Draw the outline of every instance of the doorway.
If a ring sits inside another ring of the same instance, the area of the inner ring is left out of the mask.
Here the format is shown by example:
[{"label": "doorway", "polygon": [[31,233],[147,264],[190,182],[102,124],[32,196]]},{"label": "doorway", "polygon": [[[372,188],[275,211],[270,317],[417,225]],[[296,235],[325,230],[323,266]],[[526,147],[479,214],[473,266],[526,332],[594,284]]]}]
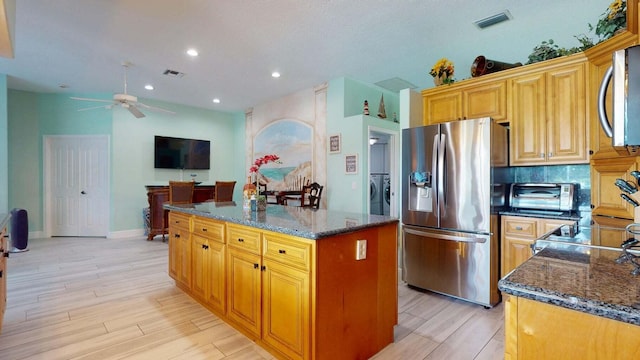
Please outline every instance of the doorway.
[{"label": "doorway", "polygon": [[396,200],[398,172],[397,165],[397,133],[389,130],[369,127],[369,201],[368,214],[384,215],[397,217],[397,207]]},{"label": "doorway", "polygon": [[108,233],[109,215],[109,137],[105,135],[84,135],[76,136],[44,136],[44,162],[44,204],[45,234],[49,236],[73,236],[106,237]]}]

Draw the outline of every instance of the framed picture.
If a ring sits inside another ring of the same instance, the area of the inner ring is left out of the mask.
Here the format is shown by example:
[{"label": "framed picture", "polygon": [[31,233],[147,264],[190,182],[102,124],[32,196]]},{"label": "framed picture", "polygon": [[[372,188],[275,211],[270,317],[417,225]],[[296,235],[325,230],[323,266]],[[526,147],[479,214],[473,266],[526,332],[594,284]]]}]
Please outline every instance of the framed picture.
[{"label": "framed picture", "polygon": [[353,154],[349,155],[345,155],[345,173],[348,174],[357,174],[358,165],[357,154]]},{"label": "framed picture", "polygon": [[334,134],[329,136],[329,153],[331,154],[340,153],[341,149],[341,134]]}]

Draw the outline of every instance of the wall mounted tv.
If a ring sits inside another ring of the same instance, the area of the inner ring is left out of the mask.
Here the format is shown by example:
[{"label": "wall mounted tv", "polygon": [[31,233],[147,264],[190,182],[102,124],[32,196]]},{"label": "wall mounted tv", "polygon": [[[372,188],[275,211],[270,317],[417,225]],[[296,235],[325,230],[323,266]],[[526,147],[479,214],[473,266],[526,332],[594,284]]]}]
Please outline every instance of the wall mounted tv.
[{"label": "wall mounted tv", "polygon": [[154,149],[154,167],[158,169],[210,169],[210,141],[206,140],[202,140],[159,136],[156,135]]}]

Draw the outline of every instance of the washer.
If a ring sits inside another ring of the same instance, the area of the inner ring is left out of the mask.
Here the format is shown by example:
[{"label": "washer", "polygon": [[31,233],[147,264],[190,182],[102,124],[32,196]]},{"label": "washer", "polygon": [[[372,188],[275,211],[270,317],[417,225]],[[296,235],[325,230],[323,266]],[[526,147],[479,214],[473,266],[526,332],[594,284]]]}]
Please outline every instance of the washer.
[{"label": "washer", "polygon": [[370,177],[370,214],[382,215],[383,199],[383,175],[379,174],[371,174]]},{"label": "washer", "polygon": [[383,199],[382,204],[382,215],[390,215],[390,197],[391,189],[390,176],[388,175],[383,175],[383,188],[382,195]]}]

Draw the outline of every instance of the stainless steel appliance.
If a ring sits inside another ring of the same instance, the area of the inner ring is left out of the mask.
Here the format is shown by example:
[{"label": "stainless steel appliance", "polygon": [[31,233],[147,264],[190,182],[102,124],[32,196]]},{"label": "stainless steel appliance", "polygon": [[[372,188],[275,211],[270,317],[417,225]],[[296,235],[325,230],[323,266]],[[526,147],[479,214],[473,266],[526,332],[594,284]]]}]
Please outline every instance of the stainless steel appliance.
[{"label": "stainless steel appliance", "polygon": [[[598,100],[598,111],[599,119],[604,131],[608,137],[612,137],[612,146],[619,147],[636,146],[640,145],[640,98],[640,45],[631,47],[613,52],[613,64],[606,72],[599,89]],[[610,125],[606,112],[605,100],[607,88],[612,81],[612,117]]]},{"label": "stainless steel appliance", "polygon": [[492,152],[507,152],[507,130],[489,118],[457,121],[403,130],[402,138],[403,242],[403,280],[412,286],[456,297],[487,306],[493,306],[500,301],[497,285],[498,275],[498,260],[497,215],[492,214],[492,199],[496,198],[493,184],[495,168],[492,163]]},{"label": "stainless steel appliance", "polygon": [[564,213],[577,210],[577,196],[578,184],[566,183],[511,183],[510,199],[509,202],[512,209],[517,211],[528,212],[534,214],[539,212],[550,215],[553,214],[560,215]]}]

